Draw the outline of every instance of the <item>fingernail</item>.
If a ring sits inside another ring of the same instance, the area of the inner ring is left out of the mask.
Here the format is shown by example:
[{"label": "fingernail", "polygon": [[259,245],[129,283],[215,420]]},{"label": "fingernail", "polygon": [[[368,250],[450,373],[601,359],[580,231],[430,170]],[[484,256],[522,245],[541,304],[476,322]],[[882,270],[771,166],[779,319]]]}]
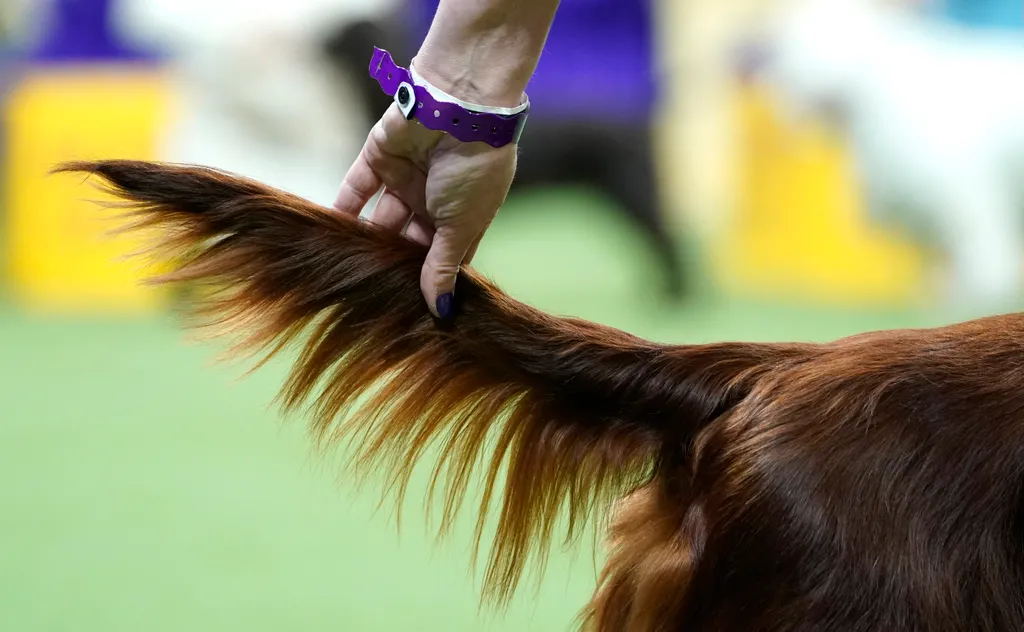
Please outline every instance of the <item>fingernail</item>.
[{"label": "fingernail", "polygon": [[440,319],[446,320],[451,316],[453,297],[453,293],[449,292],[437,297],[435,305],[437,313]]}]

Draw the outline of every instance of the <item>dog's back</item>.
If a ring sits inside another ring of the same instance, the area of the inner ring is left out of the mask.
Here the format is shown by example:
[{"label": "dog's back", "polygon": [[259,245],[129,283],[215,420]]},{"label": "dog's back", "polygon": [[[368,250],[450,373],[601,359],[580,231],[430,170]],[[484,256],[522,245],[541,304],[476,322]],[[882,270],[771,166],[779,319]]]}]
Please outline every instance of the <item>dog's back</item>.
[{"label": "dog's back", "polygon": [[695,480],[705,483],[694,493],[708,538],[691,580],[691,608],[679,630],[865,631],[1004,631],[1024,629],[1024,398],[1020,389],[1024,382],[1024,323],[1018,315],[977,321],[939,330],[877,333],[834,342],[762,379],[746,398],[711,428],[694,466]]},{"label": "dog's back", "polygon": [[567,518],[569,542],[607,501],[622,497],[610,529],[610,558],[581,622],[596,632],[876,632],[1014,632],[1024,629],[1024,395],[1024,317],[1008,315],[935,330],[880,332],[821,345],[728,343],[682,346],[657,345],[592,323],[553,317],[516,302],[471,270],[463,271],[456,293],[459,315],[452,324],[433,321],[417,289],[423,248],[400,237],[255,183],[204,169],[113,161],[68,166],[104,177],[130,206],[134,228],[158,229],[157,254],[173,265],[163,281],[193,281],[214,287],[198,311],[212,324],[242,337],[236,351],[276,353],[292,342],[305,341],[281,397],[289,408],[311,400],[311,430],[325,444],[356,438],[359,472],[382,466],[400,497],[412,469],[433,441],[440,449],[433,480],[445,499],[442,528],[449,527],[479,465],[485,466],[479,525],[493,504],[498,505],[498,528],[486,576],[488,595],[503,603],[515,589],[529,555],[543,555],[561,518]]}]

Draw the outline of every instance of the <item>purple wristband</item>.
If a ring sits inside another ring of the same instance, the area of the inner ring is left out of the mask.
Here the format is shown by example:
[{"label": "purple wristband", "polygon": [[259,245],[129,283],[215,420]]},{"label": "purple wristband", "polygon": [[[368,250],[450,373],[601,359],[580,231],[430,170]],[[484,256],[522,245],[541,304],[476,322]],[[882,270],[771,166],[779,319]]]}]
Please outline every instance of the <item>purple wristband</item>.
[{"label": "purple wristband", "polygon": [[529,112],[529,107],[517,114],[508,116],[470,111],[457,104],[435,100],[425,87],[414,84],[411,74],[408,70],[397,65],[386,50],[375,47],[369,69],[371,77],[377,80],[384,92],[393,98],[406,119],[416,118],[426,128],[447,133],[463,142],[483,142],[494,147],[501,147],[519,140]]}]

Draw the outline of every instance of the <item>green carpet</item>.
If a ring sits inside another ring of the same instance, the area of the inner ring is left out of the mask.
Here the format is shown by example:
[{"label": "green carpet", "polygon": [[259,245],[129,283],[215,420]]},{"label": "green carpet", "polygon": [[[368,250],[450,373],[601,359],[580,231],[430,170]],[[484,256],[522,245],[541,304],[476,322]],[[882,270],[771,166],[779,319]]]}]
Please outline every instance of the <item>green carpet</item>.
[{"label": "green carpet", "polygon": [[[554,631],[565,630],[594,586],[590,550],[554,555],[540,591],[525,590],[506,614],[477,610],[477,583],[469,574],[464,529],[450,542],[435,547],[417,514],[408,513],[400,536],[386,515],[374,515],[375,497],[354,495],[329,467],[310,458],[300,419],[285,425],[268,406],[286,368],[279,362],[240,382],[242,368],[211,364],[216,347],[186,345],[172,316],[135,320],[40,317],[0,308],[0,631],[152,632],[219,631]],[[651,269],[632,230],[587,198],[555,196],[541,205],[525,202],[504,211],[482,247],[477,264],[516,297],[553,312],[581,316],[664,341],[827,339],[868,329],[938,324],[942,314],[820,310],[732,302],[710,296],[682,308],[660,309],[646,279]]]}]

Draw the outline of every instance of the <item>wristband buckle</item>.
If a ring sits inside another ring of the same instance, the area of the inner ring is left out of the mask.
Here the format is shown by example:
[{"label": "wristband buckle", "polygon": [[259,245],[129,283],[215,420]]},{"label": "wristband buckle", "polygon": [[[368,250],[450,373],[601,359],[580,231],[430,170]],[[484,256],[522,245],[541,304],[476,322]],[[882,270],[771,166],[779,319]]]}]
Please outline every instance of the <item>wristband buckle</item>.
[{"label": "wristband buckle", "polygon": [[417,102],[415,98],[415,91],[414,87],[411,83],[402,81],[399,85],[394,95],[394,99],[403,115],[407,120],[411,120],[415,113]]}]

